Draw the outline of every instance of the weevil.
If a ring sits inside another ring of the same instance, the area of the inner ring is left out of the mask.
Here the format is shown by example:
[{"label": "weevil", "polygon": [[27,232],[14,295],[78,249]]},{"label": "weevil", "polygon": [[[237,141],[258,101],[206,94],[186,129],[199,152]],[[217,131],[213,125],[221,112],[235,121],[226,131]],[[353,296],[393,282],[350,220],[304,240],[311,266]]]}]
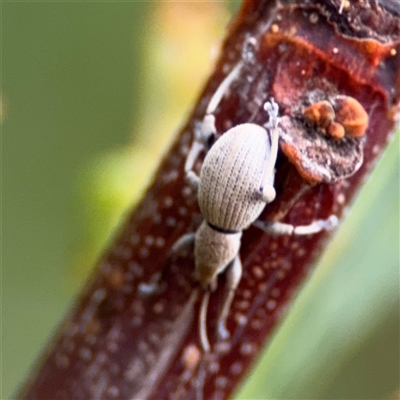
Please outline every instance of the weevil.
[{"label": "weevil", "polygon": [[[253,225],[271,234],[290,235],[307,235],[334,228],[337,224],[338,218],[332,214],[328,219],[314,221],[310,224],[296,227],[290,224],[279,222],[264,222],[257,219],[265,207],[275,199],[276,194],[274,186],[275,165],[278,153],[279,131],[278,106],[273,99],[264,103],[264,110],[268,113],[269,121],[263,126],[252,123],[244,123],[233,127],[217,138],[217,133],[214,113],[231,84],[237,77],[242,67],[240,62],[224,79],[210,100],[204,117],[194,136],[194,140],[188,153],[184,168],[187,181],[196,193],[200,210],[204,219],[197,231],[183,236],[173,246],[172,251],[176,252],[183,246],[194,242],[195,274],[197,279],[204,291],[199,318],[199,334],[203,350],[208,353],[210,349],[206,326],[206,317],[210,293],[216,289],[218,274],[226,273],[226,285],[218,320],[217,334],[219,339],[227,339],[229,335],[226,324],[234,294],[242,275],[242,265],[239,254],[241,243],[242,231]],[[207,151],[198,176],[194,170],[195,164],[200,154]],[[208,151],[208,143],[214,143]]]}]

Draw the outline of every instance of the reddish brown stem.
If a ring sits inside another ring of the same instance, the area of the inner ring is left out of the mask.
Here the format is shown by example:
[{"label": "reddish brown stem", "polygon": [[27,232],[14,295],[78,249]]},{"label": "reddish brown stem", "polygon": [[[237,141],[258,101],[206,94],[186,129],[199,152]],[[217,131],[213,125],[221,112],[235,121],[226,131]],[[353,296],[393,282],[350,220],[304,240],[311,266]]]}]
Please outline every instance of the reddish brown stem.
[{"label": "reddish brown stem", "polygon": [[[298,238],[293,236],[273,237],[254,228],[245,230],[240,254],[244,271],[227,323],[231,338],[218,342],[215,336],[216,320],[225,278],[221,276],[217,291],[211,295],[207,327],[212,349],[209,354],[202,354],[198,333],[198,314],[202,292],[194,278],[193,253],[170,254],[171,247],[182,234],[195,231],[202,220],[194,194],[184,182],[183,167],[195,126],[203,118],[208,101],[228,72],[241,60],[245,67],[216,112],[217,128],[220,133],[239,123],[251,121],[262,124],[268,119],[261,106],[273,96],[290,123],[287,134],[298,131],[311,147],[316,143],[307,136],[315,128],[307,127],[300,117],[302,107],[312,100],[322,101],[342,94],[356,99],[368,113],[369,123],[364,139],[345,139],[341,143],[329,138],[322,162],[339,154],[341,168],[328,171],[331,175],[322,179],[296,161],[298,147],[279,154],[276,177],[277,198],[262,214],[262,220],[283,220],[298,226],[334,214],[340,217],[371,169],[395,128],[395,121],[399,116],[400,82],[400,14],[393,0],[374,0],[347,3],[340,0],[247,0],[231,25],[219,61],[187,123],[161,164],[153,182],[140,205],[133,212],[105,254],[69,316],[65,320],[32,376],[17,397],[25,399],[173,399],[225,399],[234,390],[270,335],[326,244],[329,236],[326,232]],[[156,291],[150,294],[140,289],[140,283],[156,283]],[[363,159],[360,169],[353,166]],[[311,137],[320,139],[316,130]]]}]

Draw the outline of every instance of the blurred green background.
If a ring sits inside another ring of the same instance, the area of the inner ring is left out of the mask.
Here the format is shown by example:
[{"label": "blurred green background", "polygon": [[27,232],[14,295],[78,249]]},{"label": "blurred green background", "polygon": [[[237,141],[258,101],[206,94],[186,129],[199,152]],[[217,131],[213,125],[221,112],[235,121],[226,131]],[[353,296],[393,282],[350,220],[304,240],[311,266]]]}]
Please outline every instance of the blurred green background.
[{"label": "blurred green background", "polygon": [[[110,2],[106,3],[62,2],[2,3],[2,199],[2,399],[10,399],[72,301],[124,210],[137,200],[155,168],[160,155],[197,95],[212,65],[212,49],[216,47],[235,3]],[[248,382],[236,396],[241,399],[387,399],[399,386],[399,142],[396,137],[361,193],[313,276],[309,281]]]}]

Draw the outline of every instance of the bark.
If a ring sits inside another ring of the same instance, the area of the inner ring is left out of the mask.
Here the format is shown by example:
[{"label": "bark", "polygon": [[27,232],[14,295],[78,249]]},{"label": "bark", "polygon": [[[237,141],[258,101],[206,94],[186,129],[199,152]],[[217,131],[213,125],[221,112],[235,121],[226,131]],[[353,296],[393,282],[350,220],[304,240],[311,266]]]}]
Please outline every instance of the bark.
[{"label": "bark", "polygon": [[[400,114],[400,8],[396,0],[370,0],[362,2],[350,2],[339,0],[246,0],[230,26],[217,64],[189,119],[161,164],[150,188],[104,254],[73,309],[62,324],[31,376],[17,396],[22,399],[222,399],[227,398],[238,385],[277,325],[329,240],[331,233],[326,232],[305,236],[271,236],[254,227],[244,231],[240,255],[245,270],[234,299],[227,324],[231,337],[219,342],[215,336],[217,315],[225,279],[222,273],[216,291],[211,295],[207,324],[212,351],[205,355],[201,348],[198,330],[199,307],[203,292],[195,280],[193,251],[171,254],[170,248],[185,233],[194,232],[202,222],[195,195],[184,180],[183,168],[194,130],[203,117],[209,100],[225,76],[240,60],[244,66],[215,113],[218,133],[242,122],[267,123],[268,116],[262,107],[272,96],[278,104],[282,120],[282,132],[276,172],[277,199],[266,208],[260,219],[302,225],[334,214],[340,219],[391,137]],[[368,115],[368,126],[364,136],[335,139],[326,134],[323,124],[306,119],[302,110],[320,101],[334,102],[340,96],[356,99]],[[155,283],[158,289],[151,294],[138,289],[141,283]]]}]

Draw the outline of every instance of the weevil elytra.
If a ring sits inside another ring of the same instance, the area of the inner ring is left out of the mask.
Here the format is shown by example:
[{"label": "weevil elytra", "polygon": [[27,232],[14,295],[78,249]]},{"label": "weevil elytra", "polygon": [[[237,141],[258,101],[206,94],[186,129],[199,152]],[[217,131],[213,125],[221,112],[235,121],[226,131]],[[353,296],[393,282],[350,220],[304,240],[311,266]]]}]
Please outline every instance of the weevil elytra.
[{"label": "weevil elytra", "polygon": [[[218,274],[226,273],[226,285],[219,316],[217,332],[220,339],[229,338],[226,322],[234,295],[242,275],[242,266],[239,253],[241,244],[242,231],[252,225],[272,234],[289,235],[293,234],[304,235],[313,234],[327,229],[331,229],[337,225],[337,216],[331,215],[327,220],[317,220],[305,226],[295,226],[279,222],[264,222],[256,220],[266,205],[275,199],[274,181],[275,167],[278,152],[279,130],[278,106],[273,99],[264,103],[264,110],[268,113],[269,121],[263,126],[252,123],[245,123],[233,127],[217,139],[214,113],[231,84],[237,77],[242,67],[240,62],[224,79],[210,100],[207,110],[199,129],[195,131],[195,137],[186,159],[185,168],[186,179],[197,194],[199,206],[204,220],[196,232],[184,235],[175,244],[172,249],[174,253],[183,246],[194,242],[194,250],[196,278],[204,290],[199,319],[199,332],[203,350],[207,353],[210,349],[206,326],[206,317],[210,293],[216,289]],[[199,175],[194,171],[194,165],[200,153],[207,150],[207,144],[215,141],[205,156]]]}]

